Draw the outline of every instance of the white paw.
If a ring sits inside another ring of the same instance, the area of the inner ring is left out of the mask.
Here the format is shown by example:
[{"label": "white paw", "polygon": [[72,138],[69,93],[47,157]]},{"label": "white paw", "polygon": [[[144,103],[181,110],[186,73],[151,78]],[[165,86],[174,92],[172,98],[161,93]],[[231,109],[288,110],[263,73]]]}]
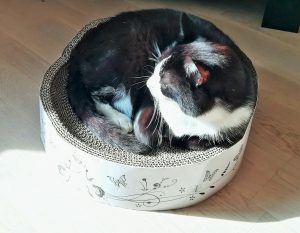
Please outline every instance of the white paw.
[{"label": "white paw", "polygon": [[114,124],[121,128],[124,132],[128,133],[132,131],[133,129],[133,127],[131,119],[124,114],[120,114],[122,113],[118,114],[114,116],[110,119],[109,120]]},{"label": "white paw", "polygon": [[130,118],[126,115],[116,110],[111,106],[109,104],[103,103],[99,101],[96,99],[94,99],[96,108],[98,112],[98,113],[102,114],[112,123],[119,127],[125,132],[127,133],[132,131],[133,129],[132,122]]}]

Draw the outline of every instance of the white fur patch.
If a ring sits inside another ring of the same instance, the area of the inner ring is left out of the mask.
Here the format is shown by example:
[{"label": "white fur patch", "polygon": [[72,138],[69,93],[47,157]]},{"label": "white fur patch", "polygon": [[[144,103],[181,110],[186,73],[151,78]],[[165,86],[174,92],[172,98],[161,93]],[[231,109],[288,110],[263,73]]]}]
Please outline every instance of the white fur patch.
[{"label": "white fur patch", "polygon": [[216,138],[219,136],[219,132],[224,129],[228,129],[233,127],[237,127],[245,121],[249,119],[252,111],[250,107],[247,106],[238,108],[232,112],[230,112],[225,108],[218,105],[214,106],[211,110],[202,115],[195,117],[189,116],[182,112],[178,104],[170,99],[168,100],[159,101],[159,105],[161,113],[163,117],[169,126],[172,130],[175,136],[180,137],[186,135],[201,136],[208,135]]},{"label": "white fur patch", "polygon": [[162,94],[161,90],[159,73],[162,65],[165,63],[168,58],[166,58],[159,63],[156,67],[152,76],[147,80],[147,86],[153,96],[157,102],[162,116],[169,126],[174,134],[176,136],[180,137],[185,135],[202,136],[206,135],[217,138],[219,137],[219,133],[221,130],[239,126],[244,122],[248,120],[251,115],[252,111],[251,107],[247,106],[242,107],[238,108],[231,112],[229,111],[219,103],[216,101],[217,103],[212,109],[204,114],[197,117],[193,117],[185,114],[181,110],[179,106],[176,102]]},{"label": "white fur patch", "polygon": [[113,108],[109,104],[105,104],[94,99],[95,105],[98,112],[102,114],[112,123],[119,127],[127,133],[132,131],[133,129],[132,122],[130,118],[126,115],[118,111]]},{"label": "white fur patch", "polygon": [[188,62],[190,63],[185,63],[184,66],[185,70],[188,76],[189,75],[190,75],[198,73],[198,70],[196,66],[193,62]]},{"label": "white fur patch", "polygon": [[148,79],[146,84],[151,93],[154,98],[158,100],[160,99],[167,98],[161,93],[161,89],[160,81],[161,77],[160,77],[159,73],[161,69],[161,68],[166,61],[171,57],[169,56],[161,61],[157,64],[151,77]]},{"label": "white fur patch", "polygon": [[209,66],[218,66],[222,67],[222,66],[226,65],[227,61],[227,56],[221,53],[215,48],[212,46],[210,42],[207,42],[199,40],[200,41],[196,41],[187,45],[191,47],[192,55],[194,57],[198,59],[196,60],[200,60],[205,64]]}]

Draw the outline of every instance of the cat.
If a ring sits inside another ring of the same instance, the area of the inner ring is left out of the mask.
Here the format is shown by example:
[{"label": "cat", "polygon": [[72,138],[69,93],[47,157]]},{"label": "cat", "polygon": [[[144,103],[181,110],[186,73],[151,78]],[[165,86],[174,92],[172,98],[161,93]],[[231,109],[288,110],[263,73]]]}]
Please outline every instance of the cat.
[{"label": "cat", "polygon": [[255,86],[249,70],[242,61],[242,53],[235,43],[210,22],[193,15],[169,9],[154,9],[121,13],[108,21],[87,32],[72,52],[70,58],[68,69],[69,76],[67,89],[70,103],[75,113],[99,139],[118,148],[135,153],[144,154],[160,146],[165,135],[169,135],[168,137],[172,146],[194,150],[201,150],[216,146],[228,147],[240,140],[243,135],[254,108],[256,97]]}]

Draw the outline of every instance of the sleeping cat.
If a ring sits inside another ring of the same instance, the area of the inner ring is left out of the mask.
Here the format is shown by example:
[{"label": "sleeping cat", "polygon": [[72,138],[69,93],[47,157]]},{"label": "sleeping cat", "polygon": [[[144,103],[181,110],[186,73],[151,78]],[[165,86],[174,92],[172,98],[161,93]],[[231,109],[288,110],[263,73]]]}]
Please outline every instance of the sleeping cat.
[{"label": "sleeping cat", "polygon": [[89,31],[83,38],[73,51],[70,58],[69,68],[68,94],[71,105],[78,116],[99,139],[116,147],[135,153],[144,153],[156,148],[162,143],[163,135],[167,134],[172,146],[196,150],[209,148],[213,146],[230,146],[242,138],[253,110],[256,98],[255,87],[250,72],[241,59],[241,52],[231,39],[209,22],[192,15],[168,9],[157,9],[122,13],[112,18],[107,22]]}]

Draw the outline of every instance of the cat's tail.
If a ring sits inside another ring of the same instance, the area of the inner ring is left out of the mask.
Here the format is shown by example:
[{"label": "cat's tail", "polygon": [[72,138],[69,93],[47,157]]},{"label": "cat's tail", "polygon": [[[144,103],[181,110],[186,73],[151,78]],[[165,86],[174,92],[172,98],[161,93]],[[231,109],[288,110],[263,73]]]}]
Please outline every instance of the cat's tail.
[{"label": "cat's tail", "polygon": [[88,92],[85,87],[80,81],[80,79],[75,80],[76,76],[70,75],[68,85],[68,92],[69,100],[73,110],[82,122],[97,136],[99,140],[103,142],[111,145],[117,148],[122,149],[129,152],[140,154],[144,154],[152,150],[150,147],[141,143],[142,142],[138,141],[134,134],[128,134],[124,132],[119,128],[115,125],[111,123],[106,119],[102,116],[96,113],[94,103]]}]

